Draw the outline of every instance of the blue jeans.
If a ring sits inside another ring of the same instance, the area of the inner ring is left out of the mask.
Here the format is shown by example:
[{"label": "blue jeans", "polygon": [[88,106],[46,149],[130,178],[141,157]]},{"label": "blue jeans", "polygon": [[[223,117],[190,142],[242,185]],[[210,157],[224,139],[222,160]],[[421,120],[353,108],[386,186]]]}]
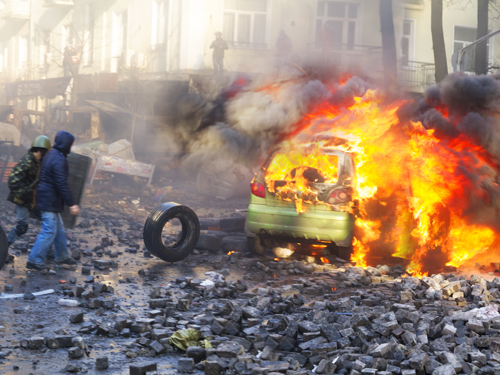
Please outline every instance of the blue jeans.
[{"label": "blue jeans", "polygon": [[30,212],[28,208],[16,204],[16,211],[17,221],[16,225],[9,233],[7,239],[9,244],[13,244],[20,236],[27,232],[28,228],[28,220],[30,216]]},{"label": "blue jeans", "polygon": [[55,258],[56,262],[60,262],[69,258],[63,221],[59,213],[45,211],[41,211],[42,219],[42,231],[38,236],[28,258],[28,262],[41,266],[43,266],[45,258],[51,247],[52,243],[54,243],[55,251]]}]

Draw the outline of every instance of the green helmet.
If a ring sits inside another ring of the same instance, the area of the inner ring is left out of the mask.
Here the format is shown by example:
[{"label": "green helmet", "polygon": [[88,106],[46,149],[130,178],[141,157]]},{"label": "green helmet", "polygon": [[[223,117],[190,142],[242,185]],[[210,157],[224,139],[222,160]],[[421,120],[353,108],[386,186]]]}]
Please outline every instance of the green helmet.
[{"label": "green helmet", "polygon": [[45,135],[41,135],[37,137],[36,137],[34,141],[33,140],[32,148],[40,148],[51,149],[51,143],[48,137],[44,136]]}]

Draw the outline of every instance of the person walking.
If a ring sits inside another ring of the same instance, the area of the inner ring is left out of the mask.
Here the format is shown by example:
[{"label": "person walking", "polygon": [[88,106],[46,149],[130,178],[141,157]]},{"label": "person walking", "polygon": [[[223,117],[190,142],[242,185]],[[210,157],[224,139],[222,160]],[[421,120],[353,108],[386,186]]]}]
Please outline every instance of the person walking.
[{"label": "person walking", "polygon": [[210,47],[212,49],[214,49],[213,56],[214,71],[214,75],[224,75],[224,60],[225,50],[228,50],[229,48],[225,40],[223,40],[221,32],[215,32],[216,39],[212,43]]},{"label": "person walking", "polygon": [[[49,138],[43,135],[36,137],[29,151],[16,165],[9,176],[8,181],[8,186],[10,191],[7,200],[15,204],[15,208],[17,219],[16,226],[7,234],[8,248],[20,237],[28,231],[28,220],[30,216],[30,212],[35,209],[35,188],[38,181],[38,177],[40,169],[41,161],[50,149],[51,145]],[[14,255],[7,255],[5,264],[13,261]]]},{"label": "person walking", "polygon": [[36,195],[36,207],[41,211],[42,221],[42,228],[41,232],[38,236],[28,258],[26,268],[40,270],[45,268],[44,262],[52,244],[54,244],[55,250],[55,262],[58,264],[67,264],[72,265],[76,264],[76,260],[69,255],[67,247],[64,225],[60,214],[63,212],[64,205],[69,206],[71,215],[78,215],[80,211],[79,206],[75,204],[68,183],[69,168],[68,167],[67,156],[70,152],[74,139],[73,135],[64,131],[60,131],[56,134],[54,145],[52,150],[48,152],[42,163]]}]

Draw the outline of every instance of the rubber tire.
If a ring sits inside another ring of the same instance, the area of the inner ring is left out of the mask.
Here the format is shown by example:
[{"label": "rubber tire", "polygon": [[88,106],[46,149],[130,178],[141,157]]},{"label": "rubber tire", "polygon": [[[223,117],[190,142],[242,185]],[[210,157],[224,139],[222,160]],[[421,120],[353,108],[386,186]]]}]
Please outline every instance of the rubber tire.
[{"label": "rubber tire", "polygon": [[1,226],[0,227],[0,270],[2,269],[4,265],[7,258],[8,252],[8,245],[7,236],[5,232]]},{"label": "rubber tire", "polygon": [[339,258],[343,259],[347,261],[350,261],[352,253],[353,253],[353,248],[352,243],[350,246],[344,247],[338,247],[339,257]]},{"label": "rubber tire", "polygon": [[352,244],[348,246],[344,247],[337,246],[335,243],[331,243],[333,244],[329,244],[327,248],[323,251],[324,256],[328,259],[331,257],[337,257],[342,259],[349,262],[353,251],[353,247]]},{"label": "rubber tire", "polygon": [[262,256],[265,254],[266,249],[262,242],[261,236],[257,235],[254,237],[247,237],[247,243],[248,249],[251,254]]},{"label": "rubber tire", "polygon": [[[164,203],[152,211],[147,220],[144,227],[144,243],[147,249],[150,253],[167,262],[178,262],[188,257],[196,246],[200,235],[200,225],[199,220],[196,214],[191,208],[174,203]],[[162,239],[162,231],[167,222],[173,219],[179,219],[182,226],[182,234],[180,239],[171,247],[166,247]]]}]

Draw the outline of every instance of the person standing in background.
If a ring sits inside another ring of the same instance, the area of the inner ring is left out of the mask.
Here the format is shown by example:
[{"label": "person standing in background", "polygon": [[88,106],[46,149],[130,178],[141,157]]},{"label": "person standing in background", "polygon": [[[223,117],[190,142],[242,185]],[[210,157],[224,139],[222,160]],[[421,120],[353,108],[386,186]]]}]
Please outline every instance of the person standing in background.
[{"label": "person standing in background", "polygon": [[214,50],[213,53],[214,75],[224,75],[224,60],[225,50],[228,50],[229,48],[225,40],[223,40],[221,31],[215,33],[216,38],[209,47]]},{"label": "person standing in background", "polygon": [[292,43],[290,39],[284,30],[280,30],[276,45],[278,57],[288,57],[292,52]]}]

